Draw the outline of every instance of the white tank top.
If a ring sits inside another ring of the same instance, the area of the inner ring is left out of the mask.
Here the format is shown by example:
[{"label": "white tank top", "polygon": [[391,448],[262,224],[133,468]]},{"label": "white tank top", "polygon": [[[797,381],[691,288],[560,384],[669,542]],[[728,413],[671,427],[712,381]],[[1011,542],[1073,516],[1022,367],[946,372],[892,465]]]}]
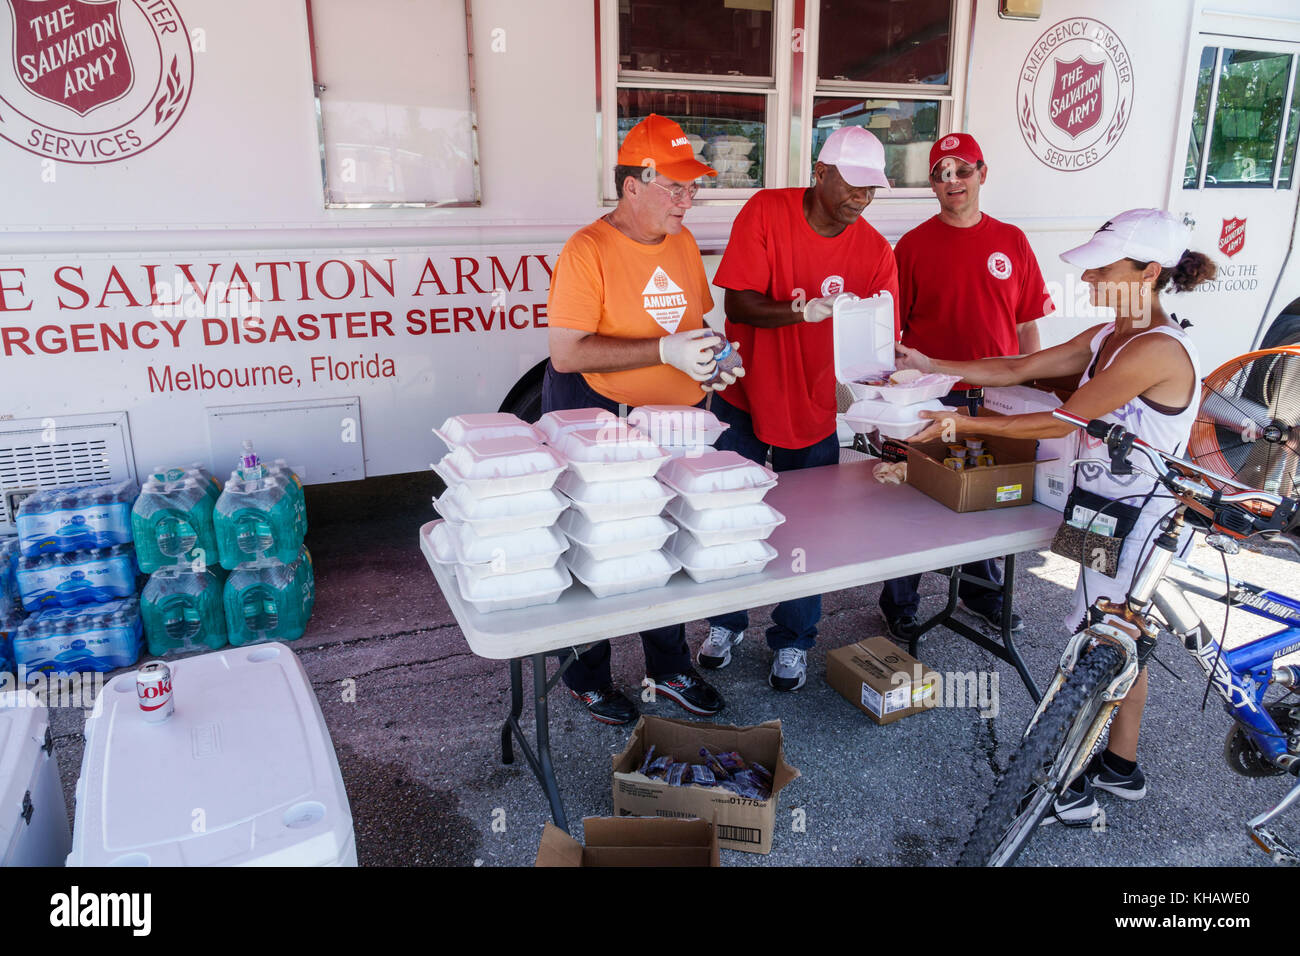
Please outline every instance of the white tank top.
[{"label": "white tank top", "polygon": [[[1194,392],[1186,408],[1174,414],[1163,413],[1138,396],[1102,418],[1119,424],[1152,446],[1171,454],[1184,452],[1199,406],[1199,386],[1201,375],[1197,351],[1185,332],[1176,326],[1158,326],[1129,339],[1121,345],[1106,363],[1106,368],[1133,341],[1142,335],[1165,334],[1177,340],[1187,353],[1194,371]],[[1153,479],[1137,474],[1115,477],[1101,463],[1083,462],[1077,468],[1077,481],[1079,485],[1112,499],[1135,494],[1147,495],[1154,485]],[[1113,321],[1100,329],[1090,343],[1093,357],[1080,380],[1080,387],[1090,380],[1100,350],[1115,327]],[[1081,431],[1079,457],[1109,459],[1104,442]],[[1131,457],[1135,465],[1149,469],[1149,464],[1141,456]],[[1142,505],[1142,500],[1129,498],[1125,504]]]}]

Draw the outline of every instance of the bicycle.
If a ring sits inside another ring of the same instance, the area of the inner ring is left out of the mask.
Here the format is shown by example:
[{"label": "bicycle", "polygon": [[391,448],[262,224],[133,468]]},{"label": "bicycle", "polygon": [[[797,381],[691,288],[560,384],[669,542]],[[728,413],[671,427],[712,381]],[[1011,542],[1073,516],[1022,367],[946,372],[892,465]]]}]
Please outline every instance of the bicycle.
[{"label": "bicycle", "polygon": [[[1300,686],[1300,667],[1273,664],[1276,658],[1300,649],[1300,601],[1228,580],[1227,603],[1286,625],[1282,630],[1227,651],[1191,607],[1179,584],[1167,578],[1184,526],[1206,535],[1207,544],[1225,554],[1237,553],[1237,541],[1257,534],[1281,540],[1300,553],[1294,536],[1300,528],[1300,500],[1257,490],[1155,449],[1115,423],[1084,419],[1057,409],[1054,416],[1105,442],[1113,474],[1149,474],[1178,502],[1160,526],[1156,542],[1136,573],[1123,602],[1099,599],[1090,606],[1083,629],[1068,642],[1055,675],[1024,732],[1020,747],[997,785],[963,849],[959,864],[1001,866],[1013,863],[1054,802],[1088,765],[1112,716],[1152,654],[1162,631],[1172,634],[1194,656],[1235,722],[1225,745],[1225,756],[1232,770],[1250,776],[1300,775],[1300,703],[1264,702],[1264,693],[1275,684],[1293,694]],[[1296,865],[1300,856],[1267,825],[1300,799],[1300,778],[1278,804],[1247,822],[1248,835],[1278,863]],[[1128,458],[1134,451],[1146,456],[1155,473],[1135,468]],[[1216,490],[1209,482],[1242,489],[1239,493]]]}]

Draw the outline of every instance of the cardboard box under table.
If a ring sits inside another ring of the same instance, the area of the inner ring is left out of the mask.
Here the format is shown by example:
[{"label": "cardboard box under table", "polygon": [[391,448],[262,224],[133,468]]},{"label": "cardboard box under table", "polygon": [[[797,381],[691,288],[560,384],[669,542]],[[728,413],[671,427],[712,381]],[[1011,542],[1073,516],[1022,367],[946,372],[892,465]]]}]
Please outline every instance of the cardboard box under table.
[{"label": "cardboard box under table", "polygon": [[551,822],[546,823],[535,863],[536,867],[719,867],[720,859],[716,828],[706,820],[692,819],[588,817],[583,820],[586,847]]},{"label": "cardboard box under table", "polygon": [[[995,465],[954,470],[942,464],[949,451],[945,442],[931,442],[909,445],[907,483],[958,513],[1023,506],[1032,503],[1034,496],[1034,481],[1037,465],[1035,440],[998,437],[983,438],[985,449],[994,456]],[[981,418],[991,414],[982,410]]]},{"label": "cardboard box under table", "polygon": [[[781,789],[799,776],[799,771],[785,763],[780,720],[770,721],[757,726],[741,727],[641,716],[625,749],[613,758],[613,797],[616,816],[698,817],[715,820],[719,842],[725,848],[763,854],[771,851],[777,801]],[[706,747],[714,753],[738,751],[747,764],[757,762],[773,773],[773,790],[768,800],[745,799],[722,787],[672,786],[637,772],[648,748],[653,745],[656,757],[672,756],[676,762],[701,763],[700,748]]]},{"label": "cardboard box under table", "polygon": [[933,707],[937,700],[938,676],[885,637],[876,637],[831,650],[827,655],[826,681],[835,690],[881,725],[892,723],[904,717]]}]

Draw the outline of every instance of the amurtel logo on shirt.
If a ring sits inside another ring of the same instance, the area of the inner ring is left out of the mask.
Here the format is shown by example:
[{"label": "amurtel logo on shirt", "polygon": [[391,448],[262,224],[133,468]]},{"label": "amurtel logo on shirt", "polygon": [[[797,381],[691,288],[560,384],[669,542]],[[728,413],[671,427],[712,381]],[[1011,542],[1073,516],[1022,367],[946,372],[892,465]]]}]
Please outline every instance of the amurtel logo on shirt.
[{"label": "amurtel logo on shirt", "polygon": [[1008,255],[1002,252],[994,252],[988,259],[987,264],[989,271],[995,278],[1002,279],[1006,279],[1010,277],[1012,273],[1012,263]]},{"label": "amurtel logo on shirt", "polygon": [[843,292],[845,287],[845,281],[843,277],[839,275],[832,275],[825,278],[821,286],[821,296],[826,296],[837,295]]},{"label": "amurtel logo on shirt", "polygon": [[643,306],[652,318],[670,334],[675,332],[686,310],[688,302],[683,290],[669,277],[662,267],[657,267],[643,290]]}]

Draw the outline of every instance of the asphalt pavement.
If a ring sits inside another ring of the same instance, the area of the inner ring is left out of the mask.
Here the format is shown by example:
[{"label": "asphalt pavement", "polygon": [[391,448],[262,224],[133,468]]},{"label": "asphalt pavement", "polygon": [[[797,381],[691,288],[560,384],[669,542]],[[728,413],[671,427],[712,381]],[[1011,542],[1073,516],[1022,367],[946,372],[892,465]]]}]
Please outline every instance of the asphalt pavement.
[{"label": "asphalt pavement", "polygon": [[[432,517],[433,476],[419,474],[308,488],[309,537],[317,575],[317,603],[306,635],[293,645],[313,683],[335,746],[350,801],[361,865],[532,866],[549,807],[522,758],[508,767],[500,761],[499,730],[508,708],[507,665],[471,654],[417,546],[417,528]],[[771,657],[763,638],[771,608],[754,609],[747,637],[726,669],[706,673],[728,701],[717,722],[744,725],[781,719],[787,760],[803,774],[779,794],[774,843],[769,856],[722,850],[724,866],[952,865],[1032,711],[1031,700],[1013,668],[951,632],[933,631],[921,645],[920,660],[942,674],[975,672],[987,692],[996,684],[996,717],[987,695],[878,726],[824,683],[826,650],[886,632],[877,604],[879,584],[826,594],[818,644],[810,654],[808,683],[794,693],[776,693],[766,683]],[[1205,679],[1197,663],[1175,642],[1165,641],[1153,668],[1139,759],[1149,781],[1147,798],[1131,803],[1103,794],[1105,828],[1067,830],[1057,825],[1042,828],[1021,857],[1020,865],[1271,865],[1245,836],[1244,821],[1283,797],[1290,778],[1246,779],[1229,771],[1221,753],[1230,722],[1215,696],[1202,711]],[[562,689],[551,697],[552,746],[562,797],[579,839],[582,817],[612,814],[611,757],[623,748],[631,729],[598,724]],[[1019,646],[1040,686],[1050,680],[1066,638],[1064,623],[1077,566],[1046,551],[1018,560],[1015,606],[1026,622]],[[1300,561],[1274,546],[1228,559],[1233,576],[1295,594]],[[71,820],[84,714],[80,707],[53,710],[56,748]],[[616,639],[613,660],[615,682],[633,696],[640,691],[642,655],[636,638]],[[1234,610],[1230,645],[1267,632],[1262,620]],[[942,607],[946,580],[929,574],[922,578],[923,616]],[[1192,601],[1217,635],[1224,608],[1195,597]],[[675,703],[639,703],[646,714],[687,717]],[[1201,567],[1219,567],[1219,554],[1198,546],[1191,559]],[[694,650],[706,635],[704,622],[692,622],[686,632]],[[1300,842],[1300,819],[1293,814],[1278,829]]]}]

